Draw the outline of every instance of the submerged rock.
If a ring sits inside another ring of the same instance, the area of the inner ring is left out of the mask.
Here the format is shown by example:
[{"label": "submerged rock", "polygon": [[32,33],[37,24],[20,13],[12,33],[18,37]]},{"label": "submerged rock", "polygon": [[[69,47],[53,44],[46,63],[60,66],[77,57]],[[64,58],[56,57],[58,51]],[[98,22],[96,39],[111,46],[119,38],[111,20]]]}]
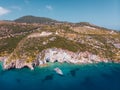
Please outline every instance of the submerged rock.
[{"label": "submerged rock", "polygon": [[70,74],[74,77],[76,76],[76,72],[80,69],[78,68],[74,68],[76,69],[70,70]]},{"label": "submerged rock", "polygon": [[48,80],[52,80],[54,75],[55,74],[49,74],[51,75],[48,75],[41,81],[44,82]]}]

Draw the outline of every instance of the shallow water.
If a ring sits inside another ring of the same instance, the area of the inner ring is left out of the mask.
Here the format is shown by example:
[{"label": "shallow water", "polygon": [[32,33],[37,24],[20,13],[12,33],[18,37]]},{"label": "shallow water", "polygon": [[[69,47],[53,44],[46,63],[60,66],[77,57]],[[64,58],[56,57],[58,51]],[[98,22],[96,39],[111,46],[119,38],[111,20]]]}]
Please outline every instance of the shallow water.
[{"label": "shallow water", "polygon": [[[2,70],[1,65],[0,68],[0,90],[68,90],[66,89],[73,90],[120,90],[120,64],[115,64],[111,63],[107,64],[103,63],[96,64],[78,65],[63,63],[65,64],[56,63],[55,64],[51,64],[47,67],[36,67],[35,70],[31,71],[31,70],[27,68],[19,69],[13,69],[6,71]],[[58,75],[53,69],[55,68],[58,67],[63,71],[64,75],[62,76]]]}]

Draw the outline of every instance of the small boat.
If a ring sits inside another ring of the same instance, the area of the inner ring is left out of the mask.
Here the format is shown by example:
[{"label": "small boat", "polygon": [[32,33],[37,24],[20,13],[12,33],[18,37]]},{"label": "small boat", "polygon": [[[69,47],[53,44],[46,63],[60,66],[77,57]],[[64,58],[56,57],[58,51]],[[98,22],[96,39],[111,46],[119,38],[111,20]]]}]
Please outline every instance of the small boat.
[{"label": "small boat", "polygon": [[54,68],[54,72],[55,70],[57,74],[62,75],[63,75],[63,74],[62,70],[57,67],[58,68]]}]

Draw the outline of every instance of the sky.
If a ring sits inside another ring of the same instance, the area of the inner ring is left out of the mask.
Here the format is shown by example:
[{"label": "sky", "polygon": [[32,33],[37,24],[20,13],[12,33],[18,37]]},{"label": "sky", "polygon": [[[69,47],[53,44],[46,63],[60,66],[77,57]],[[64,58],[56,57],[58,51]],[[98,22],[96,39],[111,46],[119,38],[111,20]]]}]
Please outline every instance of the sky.
[{"label": "sky", "polygon": [[76,22],[88,22],[96,25],[101,26],[108,28],[119,30],[120,30],[120,0],[0,0],[0,20],[13,20],[23,16],[30,15],[42,17],[46,17],[61,21]]}]

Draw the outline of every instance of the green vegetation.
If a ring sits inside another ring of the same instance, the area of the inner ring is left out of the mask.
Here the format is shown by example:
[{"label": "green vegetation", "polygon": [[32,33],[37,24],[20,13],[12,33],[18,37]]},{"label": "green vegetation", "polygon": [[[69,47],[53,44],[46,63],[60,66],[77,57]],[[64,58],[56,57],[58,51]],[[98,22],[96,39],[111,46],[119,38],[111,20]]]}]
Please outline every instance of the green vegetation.
[{"label": "green vegetation", "polygon": [[[16,48],[15,53],[17,56],[17,57],[21,58],[21,56],[27,55],[25,56],[29,57],[33,58],[32,61],[33,59],[34,60],[37,54],[43,50],[49,48],[55,48],[53,47],[65,49],[71,51],[76,52],[78,51],[80,47],[78,43],[74,42],[58,36],[53,36],[57,38],[53,41],[51,41],[48,39],[53,37],[51,36],[49,37],[47,37],[43,38],[45,37],[41,38],[33,38],[27,39],[27,38],[22,42],[18,44],[20,45]],[[45,41],[48,42],[46,45],[43,45],[44,40]],[[29,62],[29,60],[30,59],[31,60],[30,58],[28,59]]]},{"label": "green vegetation", "polygon": [[[93,54],[99,55],[100,57],[105,58],[112,60],[119,60],[120,58],[120,52],[119,54],[120,48],[115,47],[114,44],[120,44],[120,32],[113,31],[115,32],[113,33],[111,33],[111,31],[106,29],[95,26],[92,26],[93,27],[97,29],[87,29],[83,27],[85,25],[90,26],[92,25],[88,23],[86,23],[74,24],[65,23],[61,24],[56,24],[56,23],[52,25],[47,24],[43,25],[35,24],[19,24],[15,23],[13,24],[2,24],[0,25],[4,28],[1,28],[0,37],[4,37],[8,35],[10,37],[0,39],[0,54],[2,55],[3,52],[5,52],[9,54],[12,53],[9,61],[18,59],[24,59],[28,63],[34,60],[35,60],[36,57],[42,50],[50,48],[60,48],[74,52],[83,52],[87,51]],[[32,33],[36,33],[40,34],[42,32],[51,32],[52,34],[52,35],[41,37],[32,37],[28,38],[28,36],[34,34]],[[22,17],[26,22],[28,18],[30,20],[29,23],[33,23],[31,18],[35,18],[31,16],[26,16],[28,17]],[[44,21],[45,19],[42,21],[41,19],[41,23],[45,23],[49,21]],[[4,31],[3,29],[7,30],[8,31]],[[56,33],[57,31],[57,35]]]},{"label": "green vegetation", "polygon": [[3,52],[5,52],[9,54],[12,53],[21,39],[25,37],[23,36],[16,36],[18,37],[13,37],[0,40],[0,45],[1,43],[0,48],[0,54]]},{"label": "green vegetation", "polygon": [[10,35],[18,34],[26,32],[29,32],[37,28],[36,26],[30,25],[14,24],[13,23],[9,24],[0,24],[0,29],[1,33],[0,31],[0,37]]},{"label": "green vegetation", "polygon": [[57,21],[49,18],[42,17],[28,16],[24,16],[20,18],[15,20],[15,22],[24,23],[37,23],[46,24],[54,22],[58,22]]}]

